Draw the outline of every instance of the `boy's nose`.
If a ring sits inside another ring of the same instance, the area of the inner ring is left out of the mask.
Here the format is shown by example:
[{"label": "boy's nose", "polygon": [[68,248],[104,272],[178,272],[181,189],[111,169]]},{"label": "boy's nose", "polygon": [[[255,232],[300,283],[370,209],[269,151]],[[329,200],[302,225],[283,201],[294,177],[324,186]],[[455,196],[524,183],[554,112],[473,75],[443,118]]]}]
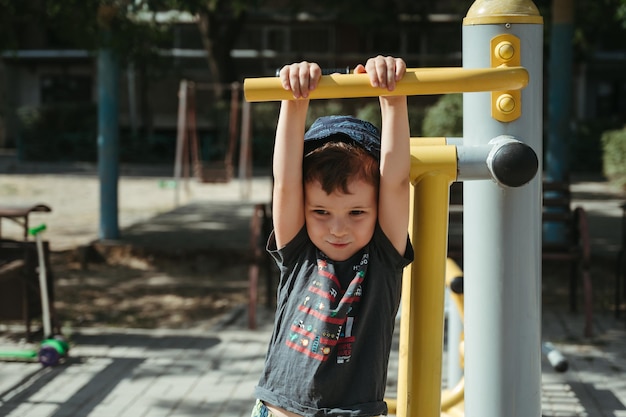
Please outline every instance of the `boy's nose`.
[{"label": "boy's nose", "polygon": [[331,221],[330,228],[330,232],[335,236],[342,236],[346,234],[346,226],[344,221],[340,219],[334,219]]}]

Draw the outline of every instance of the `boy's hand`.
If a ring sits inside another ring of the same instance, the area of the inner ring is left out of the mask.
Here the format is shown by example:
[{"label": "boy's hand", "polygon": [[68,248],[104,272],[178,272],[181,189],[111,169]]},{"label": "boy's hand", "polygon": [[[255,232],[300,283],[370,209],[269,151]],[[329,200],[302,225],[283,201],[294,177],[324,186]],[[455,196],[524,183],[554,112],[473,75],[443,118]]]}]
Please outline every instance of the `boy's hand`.
[{"label": "boy's hand", "polygon": [[365,65],[360,64],[355,68],[354,73],[366,73],[369,75],[371,86],[376,87],[385,88],[390,91],[395,90],[396,82],[403,78],[406,71],[406,64],[403,59],[389,56],[385,57],[380,55],[376,57],[368,59]]},{"label": "boy's hand", "polygon": [[316,63],[311,63],[304,61],[299,63],[295,63],[285,66],[281,69],[279,74],[283,88],[293,93],[294,98],[308,98],[310,92],[316,88],[319,82],[322,72],[320,66]]}]

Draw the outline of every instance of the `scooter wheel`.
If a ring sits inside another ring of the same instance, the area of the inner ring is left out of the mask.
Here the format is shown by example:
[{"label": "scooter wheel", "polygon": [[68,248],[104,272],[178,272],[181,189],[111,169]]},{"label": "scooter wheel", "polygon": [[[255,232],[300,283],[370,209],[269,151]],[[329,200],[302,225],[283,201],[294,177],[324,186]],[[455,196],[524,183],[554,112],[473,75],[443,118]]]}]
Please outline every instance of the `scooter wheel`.
[{"label": "scooter wheel", "polygon": [[45,367],[58,365],[61,357],[60,353],[53,346],[47,345],[41,347],[38,354],[38,358],[40,363]]}]

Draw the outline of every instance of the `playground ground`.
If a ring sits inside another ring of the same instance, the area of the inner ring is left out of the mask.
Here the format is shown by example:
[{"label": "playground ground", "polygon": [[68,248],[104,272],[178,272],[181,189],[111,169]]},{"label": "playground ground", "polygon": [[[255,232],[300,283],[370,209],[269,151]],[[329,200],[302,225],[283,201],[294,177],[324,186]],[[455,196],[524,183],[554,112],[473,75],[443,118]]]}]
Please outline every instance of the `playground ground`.
[{"label": "playground ground", "polygon": [[[57,299],[64,303],[64,331],[74,344],[68,362],[60,367],[42,369],[38,364],[0,362],[0,416],[195,416],[226,417],[247,416],[253,403],[252,390],[260,372],[271,327],[271,312],[259,307],[257,330],[248,330],[244,302],[248,270],[223,250],[245,249],[252,202],[269,200],[269,177],[256,177],[251,183],[205,184],[189,181],[189,192],[181,192],[181,206],[176,208],[167,170],[150,173],[127,171],[120,181],[120,225],[123,241],[106,243],[113,265],[91,262],[84,271],[70,255],[97,238],[98,213],[97,178],[92,166],[66,171],[53,170],[0,173],[0,194],[3,202],[39,201],[52,205],[53,213],[37,215],[37,219],[48,224],[47,236],[53,251],[66,255],[65,270],[57,263]],[[595,293],[593,337],[583,338],[583,314],[570,313],[560,299],[567,298],[560,281],[545,282],[542,339],[551,341],[569,358],[570,370],[557,374],[544,359],[542,363],[542,415],[547,416],[626,417],[626,324],[624,318],[615,319],[608,303],[613,286],[615,256],[620,246],[621,196],[600,178],[580,178],[572,183],[574,204],[584,205],[589,215],[594,260],[593,277]],[[67,305],[79,303],[82,293],[69,300],[62,292],[88,286],[92,294],[86,305],[100,304],[99,308],[76,313]],[[390,361],[389,396],[394,396],[396,386],[397,350]],[[19,343],[11,335],[15,328],[0,327],[0,340]],[[127,307],[127,313],[112,318],[102,312],[112,311]],[[216,311],[209,307],[228,298],[231,303]],[[211,301],[192,293],[221,294]],[[198,246],[213,249],[213,254],[198,251]],[[247,200],[241,197],[249,184],[251,191]],[[136,248],[152,246],[150,254]],[[147,316],[137,323],[128,317]],[[123,304],[137,298],[135,307]],[[5,226],[2,233],[16,233]],[[174,254],[167,263],[165,253]]]}]

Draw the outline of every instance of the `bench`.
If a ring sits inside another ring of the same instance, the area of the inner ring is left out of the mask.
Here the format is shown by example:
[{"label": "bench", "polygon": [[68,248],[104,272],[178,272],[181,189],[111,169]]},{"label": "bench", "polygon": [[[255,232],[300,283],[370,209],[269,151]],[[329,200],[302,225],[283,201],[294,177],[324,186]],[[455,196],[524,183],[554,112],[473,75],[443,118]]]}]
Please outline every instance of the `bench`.
[{"label": "bench", "polygon": [[[36,243],[10,240],[0,240],[0,320],[12,321],[23,320],[26,331],[26,337],[29,342],[32,338],[31,323],[33,319],[42,315],[42,307],[39,283],[38,262]],[[53,320],[53,326],[55,317],[54,304],[54,289],[49,257],[49,245],[44,240],[44,261],[46,265],[46,274],[50,312],[50,316]]]},{"label": "bench", "polygon": [[28,240],[29,220],[29,214],[37,212],[51,212],[51,208],[44,204],[30,204],[26,205],[0,205],[0,240],[2,237],[2,224],[1,220],[5,218],[14,222],[21,226],[23,229],[23,234],[24,240]]},{"label": "bench", "polygon": [[[578,287],[582,280],[585,318],[584,336],[590,337],[592,333],[592,285],[590,275],[590,243],[586,211],[581,207],[572,208],[569,184],[565,182],[553,182],[543,181],[543,200],[542,225],[552,224],[562,228],[564,232],[564,240],[553,243],[543,239],[542,244],[542,260],[550,262],[565,262],[569,264],[569,309],[572,313],[577,311]],[[462,182],[456,182],[452,184],[450,195],[449,234],[448,243],[448,256],[461,264],[463,259],[463,240],[462,231],[463,213]]]},{"label": "bench", "polygon": [[[0,205],[0,320],[24,320],[27,340],[31,341],[31,323],[34,318],[42,315],[42,309],[39,285],[39,278],[38,271],[39,267],[36,243],[28,240],[29,228],[29,216],[33,213],[46,213],[51,212],[51,208],[45,204],[39,203],[35,204],[11,205]],[[49,294],[50,316],[54,318],[54,296],[53,279],[49,259],[49,243],[43,241],[44,259],[46,265],[48,290]],[[7,219],[17,224],[23,228],[23,240],[2,239],[2,219]]]}]

